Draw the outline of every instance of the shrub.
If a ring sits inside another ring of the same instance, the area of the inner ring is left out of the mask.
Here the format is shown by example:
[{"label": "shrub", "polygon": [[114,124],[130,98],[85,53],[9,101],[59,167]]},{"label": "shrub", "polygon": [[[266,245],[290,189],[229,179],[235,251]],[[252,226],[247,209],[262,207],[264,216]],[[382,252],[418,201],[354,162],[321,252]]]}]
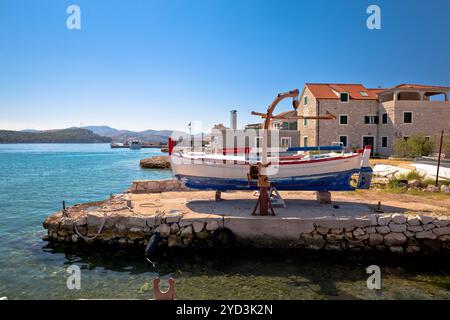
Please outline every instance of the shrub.
[{"label": "shrub", "polygon": [[402,173],[396,175],[396,179],[399,180],[408,180],[406,181],[417,180],[421,181],[425,178],[426,174],[421,174],[419,171],[415,170],[412,170]]},{"label": "shrub", "polygon": [[411,157],[411,158],[429,155],[434,149],[435,145],[433,141],[426,139],[426,137],[421,135],[414,135],[406,139],[397,139],[395,142],[394,147],[396,155],[402,157]]}]

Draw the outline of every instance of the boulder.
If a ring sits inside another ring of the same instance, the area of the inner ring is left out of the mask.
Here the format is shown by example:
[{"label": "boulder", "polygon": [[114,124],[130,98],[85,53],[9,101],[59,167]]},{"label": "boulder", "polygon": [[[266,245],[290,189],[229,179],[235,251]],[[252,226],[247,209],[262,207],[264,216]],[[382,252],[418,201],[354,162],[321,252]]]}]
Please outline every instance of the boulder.
[{"label": "boulder", "polygon": [[180,229],[179,225],[176,223],[172,223],[170,226],[171,230],[171,234],[175,234],[178,233],[178,232]]},{"label": "boulder", "polygon": [[417,179],[412,179],[414,180],[408,181],[408,186],[412,188],[419,188],[421,184],[421,181]]},{"label": "boulder", "polygon": [[420,247],[418,246],[407,246],[406,248],[406,252],[409,253],[415,253],[419,251],[420,251]]},{"label": "boulder", "polygon": [[201,232],[203,229],[205,224],[203,223],[205,222],[200,222],[194,221],[192,225],[193,225],[194,232],[197,233]]},{"label": "boulder", "polygon": [[434,224],[430,223],[431,224],[427,224],[423,226],[424,231],[430,230],[436,228],[436,226]]},{"label": "boulder", "polygon": [[403,247],[399,246],[393,246],[389,247],[389,248],[391,252],[391,253],[398,254],[402,254],[403,252]]},{"label": "boulder", "polygon": [[432,192],[434,193],[439,192],[439,187],[432,185],[428,185],[426,189],[424,189],[428,192]]},{"label": "boulder", "polygon": [[408,224],[412,226],[417,226],[421,224],[420,219],[419,220],[418,216],[408,216],[407,219]]},{"label": "boulder", "polygon": [[445,185],[441,185],[440,190],[442,193],[446,194],[450,194],[450,190],[449,186]]},{"label": "boulder", "polygon": [[195,232],[195,237],[199,238],[200,239],[205,239],[209,237],[210,237],[210,233],[208,231],[204,230],[203,231],[196,233]]},{"label": "boulder", "polygon": [[217,230],[219,228],[219,224],[218,222],[213,220],[214,221],[209,221],[206,225],[206,230],[211,231]]},{"label": "boulder", "polygon": [[406,216],[405,215],[396,213],[392,215],[392,222],[396,223],[397,224],[402,224],[406,222],[407,220]]},{"label": "boulder", "polygon": [[367,227],[366,229],[365,227],[365,232],[369,234],[377,233],[376,232],[376,228],[374,227]]},{"label": "boulder", "polygon": [[167,237],[169,236],[171,231],[171,227],[167,224],[160,224],[157,229],[160,234],[161,237]]},{"label": "boulder", "polygon": [[378,225],[383,226],[384,226],[388,225],[391,220],[391,215],[383,215],[378,217]]},{"label": "boulder", "polygon": [[168,223],[178,223],[182,217],[183,215],[182,213],[177,211],[178,212],[172,212],[164,214],[163,219],[165,219],[165,222]]},{"label": "boulder", "polygon": [[168,247],[177,247],[182,245],[182,241],[181,237],[174,235],[176,234],[170,234],[168,238]]},{"label": "boulder", "polygon": [[145,238],[145,235],[143,229],[144,228],[134,227],[130,229],[129,229],[127,233],[127,238],[132,241]]},{"label": "boulder", "polygon": [[376,227],[377,232],[381,234],[388,234],[390,232],[390,228],[387,226],[378,226],[380,227]]},{"label": "boulder", "polygon": [[184,227],[181,232],[181,237],[193,237],[193,229],[191,225]]},{"label": "boulder", "polygon": [[422,225],[423,225],[433,222],[434,218],[429,216],[419,215],[418,217]]},{"label": "boulder", "polygon": [[365,232],[362,228],[358,228],[354,230],[353,233],[353,234],[355,237],[359,237],[365,234]]},{"label": "boulder", "polygon": [[153,156],[153,157],[140,160],[140,166],[144,168],[161,169],[170,169],[171,167],[170,163],[169,158],[168,156]]},{"label": "boulder", "polygon": [[398,246],[404,244],[407,240],[406,236],[402,233],[398,233],[392,232],[393,233],[386,234],[384,237],[384,244],[387,246]]},{"label": "boulder", "polygon": [[446,217],[438,217],[437,219],[433,221],[433,224],[437,226],[438,227],[444,227],[449,225],[450,223],[450,219]]},{"label": "boulder", "polygon": [[389,227],[392,232],[404,232],[408,229],[407,228],[406,224],[399,224],[395,223],[391,223],[390,222]]},{"label": "boulder", "polygon": [[423,227],[419,225],[415,225],[413,226],[408,226],[407,229],[408,230],[412,232],[419,232],[423,231]]},{"label": "boulder", "polygon": [[436,239],[437,237],[438,236],[431,231],[424,231],[422,232],[417,232],[415,236],[418,239]]},{"label": "boulder", "polygon": [[343,234],[335,234],[331,233],[326,235],[326,240],[328,241],[335,242],[343,240]]},{"label": "boulder", "polygon": [[372,246],[377,246],[382,244],[384,239],[383,235],[375,233],[369,235],[369,244]]},{"label": "boulder", "polygon": [[450,234],[450,227],[438,227],[440,228],[433,229],[432,232],[437,235],[440,236],[446,235]]}]

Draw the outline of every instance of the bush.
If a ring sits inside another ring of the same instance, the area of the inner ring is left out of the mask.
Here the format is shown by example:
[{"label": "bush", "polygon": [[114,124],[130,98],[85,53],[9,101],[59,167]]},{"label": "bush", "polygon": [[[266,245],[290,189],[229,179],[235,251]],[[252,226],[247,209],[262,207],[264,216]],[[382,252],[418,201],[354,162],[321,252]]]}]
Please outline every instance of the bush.
[{"label": "bush", "polygon": [[450,158],[450,136],[444,136],[442,150],[442,152],[446,154],[446,158]]},{"label": "bush", "polygon": [[404,173],[397,174],[396,177],[397,180],[408,180],[406,181],[417,180],[421,181],[425,178],[426,174],[422,174],[416,170],[411,170]]},{"label": "bush", "polygon": [[406,140],[404,139],[397,139],[395,142],[394,147],[396,155],[400,157],[410,157],[412,158],[429,155],[434,149],[435,145],[433,141],[426,139],[426,137],[421,135],[413,135]]}]

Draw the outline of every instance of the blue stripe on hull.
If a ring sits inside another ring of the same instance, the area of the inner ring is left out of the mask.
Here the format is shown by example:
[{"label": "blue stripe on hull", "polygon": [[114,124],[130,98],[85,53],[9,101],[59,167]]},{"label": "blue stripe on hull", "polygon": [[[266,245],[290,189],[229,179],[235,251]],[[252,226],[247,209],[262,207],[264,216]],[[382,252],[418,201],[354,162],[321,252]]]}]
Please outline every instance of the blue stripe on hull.
[{"label": "blue stripe on hull", "polygon": [[[350,185],[350,180],[352,175],[359,172],[359,170],[355,169],[347,171],[306,176],[299,176],[286,178],[270,179],[271,183],[279,190],[285,190],[324,191],[351,191],[356,189]],[[193,189],[229,191],[236,190],[256,190],[258,189],[255,181],[252,181],[250,187],[247,180],[241,179],[231,179],[204,177],[185,176],[177,175],[177,178],[181,181],[188,187]]]}]

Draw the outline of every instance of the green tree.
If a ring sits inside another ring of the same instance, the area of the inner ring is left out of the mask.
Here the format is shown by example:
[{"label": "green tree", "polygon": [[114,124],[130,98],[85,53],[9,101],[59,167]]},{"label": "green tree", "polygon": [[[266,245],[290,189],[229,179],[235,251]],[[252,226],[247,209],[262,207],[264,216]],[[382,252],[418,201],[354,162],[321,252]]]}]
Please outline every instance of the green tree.
[{"label": "green tree", "polygon": [[411,158],[429,155],[435,148],[435,143],[429,139],[422,135],[414,135],[406,139],[397,139],[394,145],[395,155],[402,157],[411,157]]}]

